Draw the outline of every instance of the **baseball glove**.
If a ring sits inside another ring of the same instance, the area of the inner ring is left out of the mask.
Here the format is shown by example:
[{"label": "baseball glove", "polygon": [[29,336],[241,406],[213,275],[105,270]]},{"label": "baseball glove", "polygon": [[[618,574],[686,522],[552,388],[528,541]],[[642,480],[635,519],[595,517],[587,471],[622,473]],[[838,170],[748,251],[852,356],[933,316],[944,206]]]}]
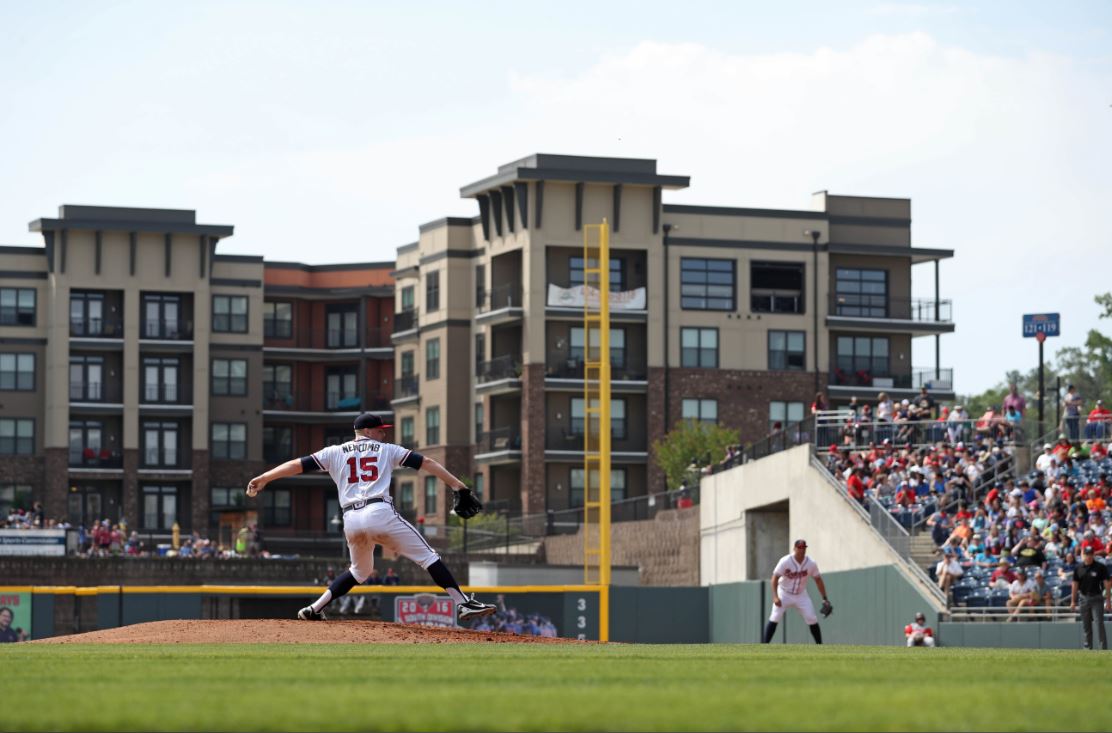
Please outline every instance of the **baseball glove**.
[{"label": "baseball glove", "polygon": [[833,612],[833,607],[829,600],[825,599],[824,598],[820,611],[824,618],[829,616]]},{"label": "baseball glove", "polygon": [[454,509],[455,514],[463,519],[469,519],[479,513],[482,509],[482,504],[475,498],[470,489],[464,488],[457,491],[455,500]]}]

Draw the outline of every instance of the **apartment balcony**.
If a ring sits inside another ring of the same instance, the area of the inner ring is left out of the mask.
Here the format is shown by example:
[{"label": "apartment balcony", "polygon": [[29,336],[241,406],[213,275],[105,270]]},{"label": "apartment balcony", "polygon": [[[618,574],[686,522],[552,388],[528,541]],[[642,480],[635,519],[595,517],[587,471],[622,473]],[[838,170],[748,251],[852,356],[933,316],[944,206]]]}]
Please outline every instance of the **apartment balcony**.
[{"label": "apartment balcony", "polygon": [[70,325],[70,338],[77,339],[118,340],[123,341],[123,320],[118,318],[109,319],[103,318],[71,318]]},{"label": "apartment balcony", "polygon": [[284,344],[274,345],[269,341],[263,348],[264,354],[269,358],[333,364],[357,361],[362,358],[381,359],[392,359],[394,352],[389,329],[375,326],[367,328],[364,333],[364,340],[361,345],[359,338],[361,332],[356,328],[346,328],[318,329],[310,333],[307,346],[304,342],[294,345]]},{"label": "apartment balcony", "polygon": [[70,413],[108,413],[119,412],[123,409],[122,386],[119,382],[111,382],[107,383],[87,381],[83,382],[71,382],[69,388]]},{"label": "apartment balcony", "polygon": [[937,397],[949,398],[954,396],[953,369],[916,368],[907,374],[872,373],[866,369],[856,370],[847,370],[834,367],[828,375],[828,385],[831,396],[856,396],[871,399],[883,391],[889,393],[893,397],[903,398],[912,396],[925,386],[931,394]]},{"label": "apartment balcony", "polygon": [[162,473],[169,474],[179,474],[183,472],[191,472],[192,465],[190,452],[182,450],[162,450],[148,449],[140,451],[140,460],[139,473],[145,475]]},{"label": "apartment balcony", "polygon": [[357,413],[361,410],[362,404],[362,398],[357,392],[327,392],[326,397],[325,406],[327,410],[339,412],[353,412]]},{"label": "apartment balcony", "polygon": [[476,376],[476,393],[493,395],[520,392],[522,366],[520,362],[520,358],[507,354],[479,363]]},{"label": "apartment balcony", "polygon": [[193,321],[179,320],[153,319],[143,321],[140,340],[179,341],[193,341]]},{"label": "apartment balcony", "polygon": [[[546,364],[546,388],[551,390],[582,391],[585,374],[584,362],[579,354],[565,353],[550,354]],[[624,356],[611,359],[611,382],[612,392],[642,392],[647,390],[647,367],[644,361],[640,359],[633,361]]]},{"label": "apartment balcony", "polygon": [[520,284],[505,284],[481,292],[479,298],[478,313],[475,318],[476,324],[496,325],[521,321],[524,315],[523,301]]},{"label": "apartment balcony", "polygon": [[279,423],[295,420],[300,423],[315,424],[335,423],[338,416],[352,417],[364,411],[373,412],[385,417],[392,413],[389,401],[379,396],[362,397],[356,392],[344,392],[338,391],[325,393],[323,407],[318,403],[313,403],[308,399],[298,400],[289,389],[283,387],[273,388],[264,383],[263,407],[264,420]]},{"label": "apartment balcony", "polygon": [[193,408],[193,398],[191,384],[145,384],[140,387],[140,401],[139,408],[146,414],[179,415],[192,412]]},{"label": "apartment balcony", "polygon": [[106,448],[84,447],[75,449],[71,447],[68,456],[68,464],[71,471],[77,470],[82,471],[120,471],[123,467],[123,456],[119,451],[111,451]]},{"label": "apartment balcony", "polygon": [[907,333],[915,335],[946,333],[953,332],[955,327],[952,318],[952,302],[948,300],[917,299],[879,295],[835,293],[831,295],[826,323],[830,329],[865,329]]},{"label": "apartment balcony", "polygon": [[393,343],[417,338],[419,331],[419,319],[417,309],[398,311],[394,316],[394,326],[391,338]]},{"label": "apartment balcony", "polygon": [[394,407],[407,404],[414,404],[418,402],[420,398],[419,389],[419,377],[414,375],[409,375],[396,378],[394,385],[394,398],[390,404]]},{"label": "apartment balcony", "polygon": [[521,462],[521,438],[520,431],[517,427],[507,426],[481,433],[475,448],[475,460],[480,463],[491,465],[498,465]]}]

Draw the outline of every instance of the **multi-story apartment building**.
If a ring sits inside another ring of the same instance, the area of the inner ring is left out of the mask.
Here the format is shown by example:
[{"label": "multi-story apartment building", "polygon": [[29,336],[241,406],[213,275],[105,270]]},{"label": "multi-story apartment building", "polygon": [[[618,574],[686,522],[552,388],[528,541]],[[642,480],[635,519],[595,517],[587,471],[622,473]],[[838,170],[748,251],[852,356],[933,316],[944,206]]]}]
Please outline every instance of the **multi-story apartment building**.
[{"label": "multi-story apartment building", "polygon": [[218,241],[233,234],[233,227],[197,224],[194,211],[62,206],[58,218],[32,221],[31,230],[42,234],[45,246],[0,248],[0,481],[0,505],[43,501],[47,515],[86,524],[97,519],[124,520],[133,528],[161,534],[177,522],[182,528],[225,532],[257,518],[270,535],[338,532],[336,497],[326,477],[305,478],[296,492],[282,486],[249,504],[242,499],[246,481],[269,465],[350,435],[351,419],[364,408],[388,412],[393,379],[391,263],[310,266],[215,253]]},{"label": "multi-story apartment building", "polygon": [[[582,358],[583,225],[608,219],[611,229],[610,287],[615,294],[611,313],[613,492],[620,498],[663,489],[663,475],[651,465],[650,446],[681,418],[711,420],[740,428],[745,442],[765,436],[774,423],[801,420],[817,392],[826,391],[834,404],[889,392],[894,398],[911,397],[924,385],[938,397],[952,397],[951,372],[939,366],[916,370],[912,361],[912,339],[953,331],[948,301],[911,298],[911,265],[934,261],[937,294],[937,262],[953,251],[911,247],[910,200],[815,194],[811,210],[773,210],[664,204],[662,192],[687,187],[689,177],[657,173],[655,161],[537,154],[502,166],[494,175],[463,187],[460,195],[477,200],[479,215],[473,219],[447,218],[421,226],[419,241],[398,249],[395,332],[398,383],[393,404],[400,437],[457,469],[471,465],[475,482],[489,503],[526,513],[576,506],[582,499]],[[444,521],[447,512],[433,484],[406,489],[426,522]]]}]

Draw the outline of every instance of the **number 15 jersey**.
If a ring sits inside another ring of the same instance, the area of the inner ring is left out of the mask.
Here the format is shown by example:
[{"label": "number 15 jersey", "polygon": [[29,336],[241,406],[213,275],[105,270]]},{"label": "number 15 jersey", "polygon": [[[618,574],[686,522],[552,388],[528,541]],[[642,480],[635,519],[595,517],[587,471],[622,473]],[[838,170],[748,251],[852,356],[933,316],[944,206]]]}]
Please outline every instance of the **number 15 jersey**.
[{"label": "number 15 jersey", "polygon": [[341,507],[358,501],[375,498],[381,498],[390,501],[390,488],[393,470],[401,466],[419,469],[424,461],[422,456],[401,446],[367,439],[356,439],[342,444],[325,447],[308,457],[316,467],[328,473],[337,486]]}]

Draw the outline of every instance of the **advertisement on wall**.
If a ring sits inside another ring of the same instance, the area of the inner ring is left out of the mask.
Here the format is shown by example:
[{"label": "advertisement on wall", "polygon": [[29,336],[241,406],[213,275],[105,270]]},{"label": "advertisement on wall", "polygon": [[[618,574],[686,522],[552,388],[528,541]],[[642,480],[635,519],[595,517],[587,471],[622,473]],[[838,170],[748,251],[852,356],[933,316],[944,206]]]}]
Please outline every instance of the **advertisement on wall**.
[{"label": "advertisement on wall", "polygon": [[456,627],[456,617],[454,605],[450,597],[424,593],[415,595],[399,596],[395,597],[395,621],[399,623],[443,627]]},{"label": "advertisement on wall", "polygon": [[62,529],[0,529],[0,556],[64,556],[66,552],[66,531]]},{"label": "advertisement on wall", "polygon": [[0,643],[10,643],[30,640],[31,636],[32,612],[32,597],[30,593],[22,592],[13,593],[0,591]]}]

